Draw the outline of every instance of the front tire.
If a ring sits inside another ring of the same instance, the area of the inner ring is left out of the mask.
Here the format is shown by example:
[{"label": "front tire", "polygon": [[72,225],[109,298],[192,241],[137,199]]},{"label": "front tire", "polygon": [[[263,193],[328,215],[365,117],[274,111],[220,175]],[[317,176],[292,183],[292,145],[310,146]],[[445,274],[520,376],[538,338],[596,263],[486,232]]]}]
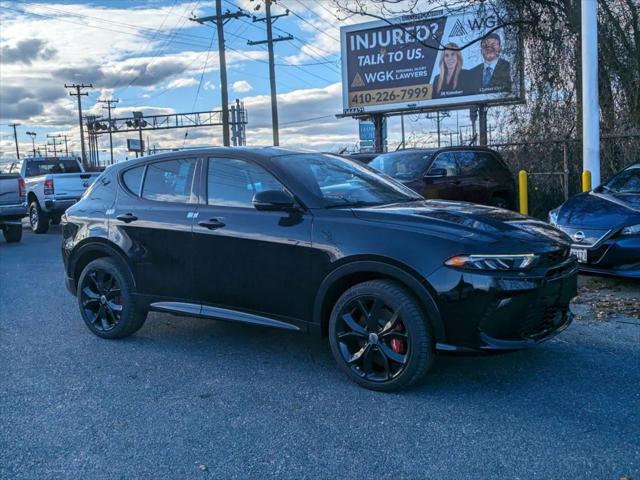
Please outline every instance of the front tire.
[{"label": "front tire", "polygon": [[368,389],[382,391],[391,391],[407,387],[416,382],[428,371],[434,359],[434,349],[430,324],[420,304],[406,288],[396,282],[387,280],[372,280],[353,286],[340,297],[333,308],[329,322],[329,336],[332,353],[339,366],[351,380]]},{"label": "front tire", "polygon": [[30,204],[29,211],[29,221],[33,232],[38,234],[42,234],[47,232],[49,228],[49,224],[50,218],[48,214],[42,210],[38,202],[35,200]]},{"label": "front tire", "polygon": [[7,243],[16,243],[21,241],[22,235],[22,225],[7,225],[2,228],[4,238]]},{"label": "front tire", "polygon": [[78,302],[83,319],[90,331],[101,338],[112,339],[123,338],[131,335],[142,327],[146,319],[147,313],[137,309],[135,302],[133,283],[129,274],[121,264],[110,258],[100,258],[91,262],[83,269],[78,282],[77,294]]}]

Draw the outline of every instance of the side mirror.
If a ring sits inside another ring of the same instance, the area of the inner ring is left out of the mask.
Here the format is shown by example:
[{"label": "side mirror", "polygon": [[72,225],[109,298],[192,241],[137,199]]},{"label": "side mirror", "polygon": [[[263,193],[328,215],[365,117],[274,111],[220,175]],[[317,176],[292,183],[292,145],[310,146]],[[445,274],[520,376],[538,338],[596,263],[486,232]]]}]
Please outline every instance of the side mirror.
[{"label": "side mirror", "polygon": [[427,173],[424,178],[426,179],[431,178],[436,178],[443,177],[447,176],[447,173],[446,169],[442,168],[431,168]]},{"label": "side mirror", "polygon": [[255,194],[252,201],[254,207],[260,211],[288,211],[294,209],[295,205],[295,202],[293,198],[289,193],[282,190],[265,190]]}]

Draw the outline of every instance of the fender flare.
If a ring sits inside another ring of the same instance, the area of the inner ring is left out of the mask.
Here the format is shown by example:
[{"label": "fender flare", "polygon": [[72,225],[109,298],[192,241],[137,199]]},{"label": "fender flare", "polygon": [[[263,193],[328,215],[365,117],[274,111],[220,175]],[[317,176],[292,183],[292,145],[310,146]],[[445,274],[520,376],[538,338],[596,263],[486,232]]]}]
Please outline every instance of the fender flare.
[{"label": "fender flare", "polygon": [[76,283],[79,280],[74,275],[78,261],[87,253],[96,252],[104,253],[108,257],[114,258],[122,262],[127,268],[134,286],[136,286],[135,276],[132,263],[120,248],[101,237],[91,237],[86,239],[80,244],[75,247],[72,254],[69,259],[66,275]]},{"label": "fender flare", "polygon": [[332,286],[342,278],[355,273],[378,273],[393,278],[407,287],[417,297],[427,312],[433,331],[435,342],[446,342],[446,335],[440,311],[426,283],[421,282],[412,274],[395,265],[373,260],[353,261],[339,266],[326,276],[322,282],[315,297],[313,312],[313,323],[322,328],[323,321],[322,316],[323,306],[328,293]]}]

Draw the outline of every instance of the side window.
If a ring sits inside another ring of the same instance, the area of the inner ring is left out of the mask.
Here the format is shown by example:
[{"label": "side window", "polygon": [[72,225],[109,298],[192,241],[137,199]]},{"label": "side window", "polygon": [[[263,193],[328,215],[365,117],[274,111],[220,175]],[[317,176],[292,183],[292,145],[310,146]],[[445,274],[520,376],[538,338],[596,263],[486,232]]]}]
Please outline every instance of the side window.
[{"label": "side window", "polygon": [[252,200],[255,193],[265,190],[284,190],[283,186],[270,174],[260,166],[240,159],[224,158],[209,158],[207,180],[208,204],[241,207],[252,207]]},{"label": "side window", "polygon": [[461,170],[461,175],[466,176],[470,176],[485,177],[490,176],[494,170],[495,160],[492,155],[482,152],[458,152],[459,165]]},{"label": "side window", "polygon": [[192,202],[191,194],[195,167],[197,163],[196,159],[178,159],[164,161],[148,164],[143,186],[142,191],[142,197],[146,199],[158,201],[184,203],[188,203]]},{"label": "side window", "polygon": [[132,193],[138,196],[140,195],[140,189],[145,166],[137,167],[127,170],[123,173],[122,180],[128,190]]},{"label": "side window", "polygon": [[446,172],[444,176],[458,176],[458,171],[456,159],[456,156],[454,152],[443,152],[438,155],[432,164],[429,170],[428,175],[433,173],[436,170],[443,170]]}]

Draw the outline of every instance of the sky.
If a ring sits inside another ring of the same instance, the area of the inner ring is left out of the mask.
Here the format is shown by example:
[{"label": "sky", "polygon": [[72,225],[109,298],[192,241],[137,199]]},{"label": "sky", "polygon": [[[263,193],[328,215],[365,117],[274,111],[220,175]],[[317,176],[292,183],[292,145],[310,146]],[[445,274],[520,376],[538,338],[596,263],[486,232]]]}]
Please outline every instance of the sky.
[{"label": "sky", "polygon": [[[67,134],[71,151],[80,152],[76,98],[70,96],[64,84],[81,83],[94,85],[82,99],[84,114],[107,115],[99,99],[118,99],[113,117],[129,117],[132,111],[141,111],[146,115],[215,110],[220,109],[220,88],[216,29],[211,25],[202,25],[189,20],[194,16],[214,15],[214,0],[121,0],[76,2],[68,1],[0,1],[0,163],[15,159],[13,131],[7,124],[17,123],[19,147],[22,153],[32,150],[32,140],[25,132],[36,132],[36,146],[53,142],[47,135]],[[331,0],[278,0],[272,14],[290,13],[274,22],[274,35],[293,35],[295,40],[276,42],[275,53],[281,145],[326,151],[355,150],[358,139],[357,120],[335,118],[342,109],[342,100],[339,31],[341,25],[372,20],[357,16],[346,19]],[[270,96],[266,45],[249,46],[246,41],[266,39],[265,24],[246,17],[229,21],[225,26],[226,58],[230,101],[242,100],[248,113],[247,145],[268,145],[272,143]],[[222,141],[220,128],[192,128],[145,132],[151,147],[166,148],[220,145]],[[223,0],[223,8],[262,18],[265,7],[254,10],[259,0]],[[416,140],[434,128],[431,120],[416,119],[406,121],[406,138]],[[117,160],[126,158],[126,140],[130,134],[114,135],[114,151]],[[400,138],[399,119],[389,123],[389,142],[398,144]],[[102,135],[100,142],[100,157],[107,159],[108,135]]]}]

